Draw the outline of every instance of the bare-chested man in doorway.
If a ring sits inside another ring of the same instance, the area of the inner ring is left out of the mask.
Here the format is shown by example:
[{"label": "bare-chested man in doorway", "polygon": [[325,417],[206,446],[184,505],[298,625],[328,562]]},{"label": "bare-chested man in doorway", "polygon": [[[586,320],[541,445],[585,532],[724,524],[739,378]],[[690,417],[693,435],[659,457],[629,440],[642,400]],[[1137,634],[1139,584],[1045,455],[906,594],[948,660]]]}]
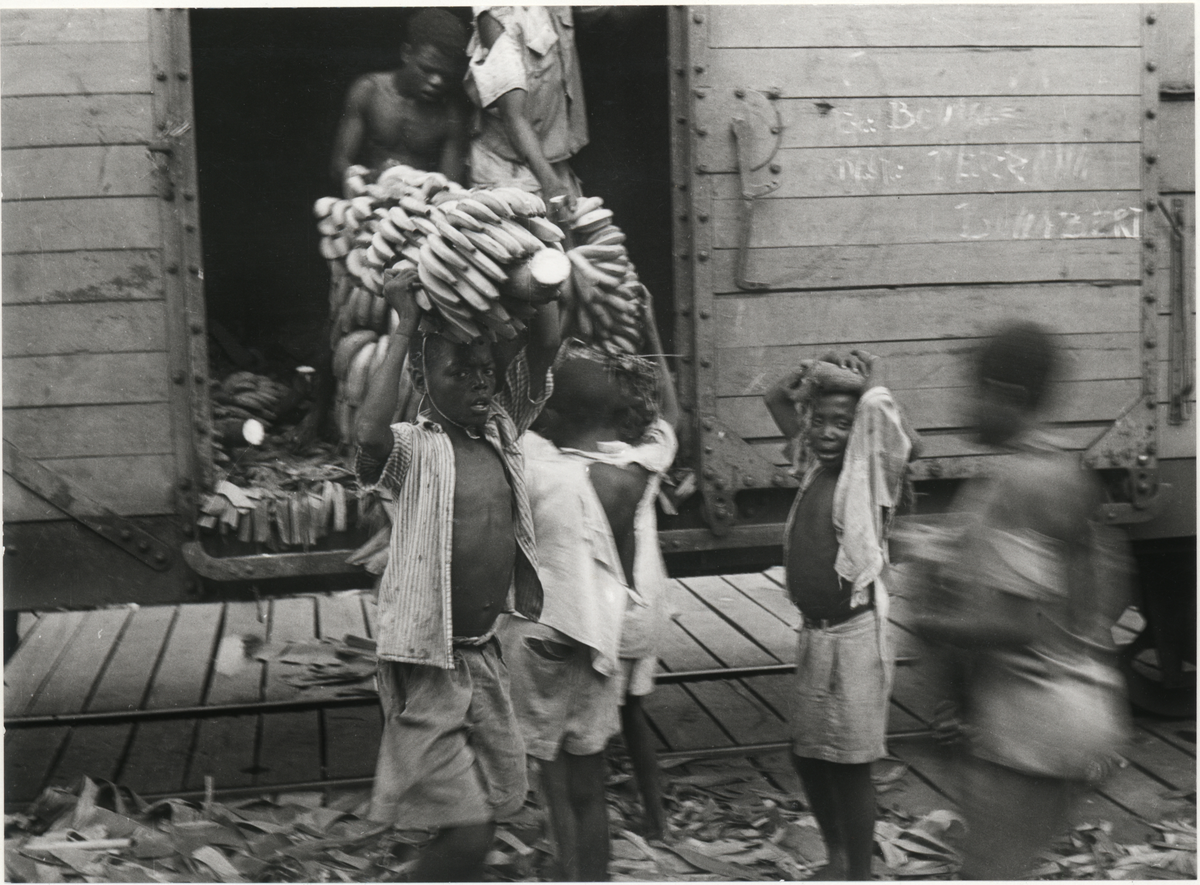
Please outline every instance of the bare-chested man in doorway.
[{"label": "bare-chested man in doorway", "polygon": [[424,170],[440,172],[452,180],[462,182],[469,131],[469,110],[460,86],[466,67],[467,28],[458,17],[445,9],[429,8],[416,12],[408,22],[405,40],[400,49],[401,63],[395,70],[364,74],[351,86],[334,142],[331,173],[340,190],[345,169],[356,163],[375,170],[391,161]]}]

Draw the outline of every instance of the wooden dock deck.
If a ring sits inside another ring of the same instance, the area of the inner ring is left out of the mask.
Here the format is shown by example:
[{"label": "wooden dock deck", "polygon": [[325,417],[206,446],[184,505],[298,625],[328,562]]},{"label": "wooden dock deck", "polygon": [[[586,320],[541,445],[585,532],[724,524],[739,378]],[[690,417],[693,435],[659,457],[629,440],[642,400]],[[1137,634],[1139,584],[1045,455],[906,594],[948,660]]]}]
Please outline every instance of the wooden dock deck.
[{"label": "wooden dock deck", "polygon": [[[364,783],[371,778],[380,729],[379,708],[369,699],[340,697],[336,687],[300,687],[286,677],[296,668],[252,656],[256,646],[373,635],[373,599],[366,591],[266,599],[22,615],[19,646],[5,668],[5,807],[20,807],[49,785],[69,785],[81,775],[122,783],[146,797],[202,792],[207,776],[219,791],[274,791]],[[648,700],[647,707],[664,756],[743,756],[776,790],[798,789],[782,750],[797,616],[781,585],[781,569],[757,573],[672,580],[669,599],[674,615],[661,642],[662,683]],[[1121,838],[1139,840],[1150,833],[1148,822],[1195,814],[1195,721],[1139,719],[1127,762],[1078,812],[1081,821],[1109,820]],[[927,733],[935,698],[919,640],[905,626],[904,597],[895,598],[893,629],[904,664],[898,668],[890,721],[890,753],[909,767],[903,777],[880,796],[912,813],[953,805],[954,767]]]}]

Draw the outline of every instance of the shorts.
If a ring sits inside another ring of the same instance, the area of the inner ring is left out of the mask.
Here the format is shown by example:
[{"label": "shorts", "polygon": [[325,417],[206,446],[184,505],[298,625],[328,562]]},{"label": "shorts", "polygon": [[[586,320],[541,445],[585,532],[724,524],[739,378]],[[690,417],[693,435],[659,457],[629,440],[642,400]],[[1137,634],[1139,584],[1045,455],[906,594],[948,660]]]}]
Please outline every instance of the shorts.
[{"label": "shorts", "polygon": [[562,750],[572,755],[587,756],[602,752],[609,741],[620,729],[619,706],[619,678],[603,676],[593,668],[591,649],[550,627],[512,616],[502,631],[506,656],[510,662],[513,688],[513,701],[527,752],[538,760],[553,761]]},{"label": "shorts", "polygon": [[645,657],[635,658],[621,658],[619,675],[620,683],[619,697],[623,705],[626,694],[641,697],[651,694],[654,688],[658,661],[656,655],[650,655]]},{"label": "shorts", "polygon": [[370,807],[370,819],[392,823],[397,829],[431,829],[485,823],[514,814],[524,803],[528,789],[524,747],[510,698],[509,676],[495,639],[482,646],[453,649],[453,669],[380,660],[377,676],[384,723]]},{"label": "shorts", "polygon": [[879,646],[877,611],[873,608],[830,628],[802,627],[799,632],[792,708],[789,729],[793,752],[799,756],[846,764],[866,763],[886,756],[886,729],[893,660],[883,661]]},{"label": "shorts", "polygon": [[[541,195],[541,184],[528,166],[508,160],[483,145],[479,140],[475,140],[470,147],[470,177],[473,187],[513,187],[535,194]],[[577,199],[582,196],[581,184],[570,168],[567,160],[551,163],[551,167],[557,176],[568,184],[573,196]]]}]

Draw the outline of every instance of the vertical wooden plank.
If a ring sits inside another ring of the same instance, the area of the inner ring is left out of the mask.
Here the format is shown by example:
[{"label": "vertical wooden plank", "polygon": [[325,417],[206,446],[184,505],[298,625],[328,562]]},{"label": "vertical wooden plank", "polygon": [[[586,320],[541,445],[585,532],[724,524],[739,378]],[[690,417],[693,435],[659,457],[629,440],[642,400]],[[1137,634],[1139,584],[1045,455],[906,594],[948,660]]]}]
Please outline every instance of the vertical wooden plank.
[{"label": "vertical wooden plank", "polygon": [[154,674],[152,683],[145,705],[151,709],[194,706],[202,702],[213,653],[216,634],[220,624],[223,607],[221,603],[204,603],[178,606],[169,636]]},{"label": "vertical wooden plank", "polygon": [[675,617],[679,624],[725,666],[736,666],[779,663],[778,659],[743,635],[709,608],[683,585],[673,581],[671,585],[679,587],[679,591],[670,593],[668,602],[675,607],[678,613]]},{"label": "vertical wooden plank", "polygon": [[321,595],[316,598],[319,635],[323,638],[341,640],[348,634],[364,637],[369,635],[363,611],[363,600],[364,594],[360,591],[347,591]]},{"label": "vertical wooden plank", "polygon": [[[316,710],[287,713],[271,713],[262,715],[260,747],[256,766],[255,783],[262,785],[295,783],[317,779],[320,775],[322,756],[321,716]],[[270,642],[313,640],[316,634],[316,602],[311,596],[272,599],[270,621]],[[285,672],[297,668],[269,661],[266,665],[264,699],[269,701],[295,698],[301,690],[283,680]]]},{"label": "vertical wooden plank", "polygon": [[679,579],[699,598],[757,644],[762,646],[780,661],[794,660],[796,641],[795,631],[773,614],[759,606],[749,597],[741,593],[734,583],[719,576]]},{"label": "vertical wooden plank", "polygon": [[17,716],[25,713],[35,700],[39,689],[52,673],[56,663],[80,628],[85,618],[84,612],[57,612],[43,614],[4,668],[6,716]]},{"label": "vertical wooden plank", "polygon": [[197,726],[196,720],[143,721],[135,725],[128,752],[119,776],[120,782],[141,795],[148,795],[176,793],[182,790],[188,756]]},{"label": "vertical wooden plank", "polygon": [[729,745],[729,740],[705,710],[698,705],[681,685],[664,685],[656,688],[643,702],[646,713],[655,729],[660,733],[671,751],[696,750]]},{"label": "vertical wooden plank", "polygon": [[75,726],[72,730],[64,752],[48,778],[48,784],[64,786],[74,785],[83,775],[92,779],[115,780],[133,727],[130,723],[120,724]]},{"label": "vertical wooden plank", "polygon": [[154,673],[154,663],[158,661],[176,613],[174,606],[146,606],[133,611],[117,646],[100,677],[87,706],[88,712],[102,712],[140,709]]},{"label": "vertical wooden plank", "polygon": [[366,707],[331,709],[322,712],[325,732],[324,758],[324,775],[331,779],[367,777],[373,775],[382,729],[381,711],[378,706]]},{"label": "vertical wooden plank", "polygon": [[260,786],[282,785],[317,780],[321,775],[322,754],[321,723],[318,711],[299,711],[295,712],[267,713],[262,715],[262,737],[255,772],[255,783]]},{"label": "vertical wooden plank", "polygon": [[32,801],[40,793],[50,768],[69,730],[66,726],[47,728],[13,729],[5,735],[4,754],[4,792],[6,804]]},{"label": "vertical wooden plank", "polygon": [[230,602],[226,606],[220,641],[206,699],[208,705],[259,702],[262,698],[262,687],[264,664],[251,656],[265,639],[267,606],[265,602],[261,606],[253,602]]},{"label": "vertical wooden plank", "polygon": [[82,711],[130,614],[129,609],[109,609],[87,612],[82,625],[59,659],[57,666],[27,711],[29,715],[68,714]]},{"label": "vertical wooden plank", "polygon": [[[182,201],[157,200],[156,227],[164,267],[190,268],[189,273],[167,274],[163,281],[166,301],[166,338],[170,374],[195,379],[186,392],[173,397],[171,427],[175,442],[174,476],[189,479],[198,487],[211,488],[214,484],[207,336],[203,334],[207,313],[204,292],[204,255],[201,247],[199,201],[185,198],[198,190],[195,126],[177,127],[177,121],[194,121],[192,57],[188,9],[155,8],[149,12],[150,64],[156,70],[175,72],[153,89],[152,118],[156,131],[178,131],[160,174],[165,185],[186,196]],[[178,502],[180,518],[192,524],[197,516],[198,496],[188,495]]]},{"label": "vertical wooden plank", "polygon": [[[206,700],[208,705],[247,703],[256,703],[262,699],[264,664],[250,656],[265,639],[267,608],[266,603],[230,602],[226,607]],[[225,787],[250,786],[254,781],[258,744],[260,715],[248,715],[202,720],[198,724],[195,746],[185,781],[186,789],[203,789],[205,776],[211,776],[216,784]]]},{"label": "vertical wooden plank", "polygon": [[362,598],[362,603],[369,637],[375,637],[377,633],[377,600],[375,594],[364,594]]},{"label": "vertical wooden plank", "polygon": [[[316,602],[311,596],[275,598],[270,603],[269,641],[273,644],[295,641],[312,641],[316,636]],[[298,671],[298,667],[277,662],[266,662],[263,699],[269,701],[295,698],[302,690],[284,681],[284,676]]]},{"label": "vertical wooden plank", "polygon": [[[382,729],[381,712],[378,706],[364,706],[320,711],[324,736],[323,757],[323,774],[332,779],[367,777],[372,776]],[[368,635],[363,605],[366,594],[356,591],[318,596],[318,619],[320,635],[324,638],[340,639],[349,634],[364,636]]]},{"label": "vertical wooden plank", "polygon": [[259,720],[259,715],[244,715],[200,720],[197,724],[197,733],[193,755],[188,764],[184,785],[186,790],[198,790],[205,788],[204,777],[211,776],[217,789],[251,786],[254,782],[255,770],[255,757]]}]

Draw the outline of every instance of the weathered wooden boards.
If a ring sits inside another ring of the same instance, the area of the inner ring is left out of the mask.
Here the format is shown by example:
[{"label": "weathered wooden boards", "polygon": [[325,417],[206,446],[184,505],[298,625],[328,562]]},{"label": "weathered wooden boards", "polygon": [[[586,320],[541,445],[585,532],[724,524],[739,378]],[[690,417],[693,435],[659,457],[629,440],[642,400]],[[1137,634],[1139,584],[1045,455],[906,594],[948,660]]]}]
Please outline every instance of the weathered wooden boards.
[{"label": "weathered wooden boards", "polygon": [[[1090,426],[1092,440],[1137,397],[1140,368],[1138,285],[1147,217],[1142,201],[1142,25],[1138,7],[907,6],[801,7],[721,6],[697,10],[686,26],[702,37],[693,63],[690,138],[698,181],[697,212],[711,243],[702,275],[716,295],[710,334],[716,346],[717,417],[747,439],[775,439],[777,432],[757,398],[763,384],[802,360],[836,348],[862,347],[883,356],[892,371],[886,380],[922,431],[949,435],[963,425],[957,401],[969,379],[966,357],[982,333],[1005,317],[1033,318],[1062,333],[1072,352],[1057,421]],[[752,126],[750,186],[775,185],[755,206],[745,274],[768,289],[748,294],[734,280],[745,230],[733,120],[739,117]],[[966,442],[944,437],[937,456],[969,454]]]},{"label": "weathered wooden boards", "polygon": [[[26,619],[21,644],[5,670],[7,715],[175,707],[296,697],[297,689],[282,679],[279,665],[241,660],[241,666],[229,666],[247,636],[270,640],[369,635],[369,596],[354,592],[247,602],[48,613]],[[28,802],[45,784],[65,784],[83,774],[116,780],[145,795],[202,790],[206,776],[219,788],[250,788],[371,776],[380,730],[379,709],[372,705],[304,712],[249,714],[217,719],[157,721],[7,730],[5,742],[6,802]],[[763,573],[690,578],[672,582],[668,600],[673,616],[661,639],[663,669],[671,671],[780,663],[793,660],[797,614],[781,584],[781,569]],[[660,750],[703,753],[714,748],[785,741],[790,676],[773,675],[659,686],[646,702]],[[1113,820],[1120,838],[1139,840],[1147,831],[1146,821],[1195,811],[1182,793],[1195,782],[1195,722],[1139,721],[1127,766],[1077,811],[1079,821]],[[958,794],[954,764],[928,740],[893,739],[889,751],[913,769],[898,787],[881,792],[881,801],[913,814],[945,806]],[[936,697],[929,668],[923,660],[898,668],[889,727],[894,732],[926,727]],[[784,752],[756,755],[755,763],[785,791],[798,788]],[[897,647],[904,655],[922,654],[922,644],[903,626],[908,614],[902,595],[893,606]],[[225,657],[224,673],[215,672],[216,659]]]},{"label": "weathered wooden boards", "polygon": [[[0,16],[3,140],[4,364],[6,437],[122,514],[170,513],[173,464],[168,397],[166,314],[162,300],[161,235],[154,158],[146,146],[153,139],[149,9],[92,9],[88,10],[5,10]],[[10,521],[63,518],[61,514],[5,476],[4,515]]]},{"label": "weathered wooden boards", "polygon": [[[265,641],[309,640],[321,636],[369,635],[360,592],[253,602],[212,603],[42,614],[25,629],[20,646],[5,668],[5,708],[8,716],[111,712],[295,699],[301,691],[284,680],[288,667],[247,658],[246,636]],[[6,738],[6,796],[9,801],[28,801],[46,783],[66,783],[82,774],[117,780],[146,795],[203,789],[205,776],[226,788],[371,776],[380,728],[378,709],[370,707],[250,714],[216,718],[149,721],[10,730]],[[305,689],[303,696],[320,695],[322,688]]]}]

